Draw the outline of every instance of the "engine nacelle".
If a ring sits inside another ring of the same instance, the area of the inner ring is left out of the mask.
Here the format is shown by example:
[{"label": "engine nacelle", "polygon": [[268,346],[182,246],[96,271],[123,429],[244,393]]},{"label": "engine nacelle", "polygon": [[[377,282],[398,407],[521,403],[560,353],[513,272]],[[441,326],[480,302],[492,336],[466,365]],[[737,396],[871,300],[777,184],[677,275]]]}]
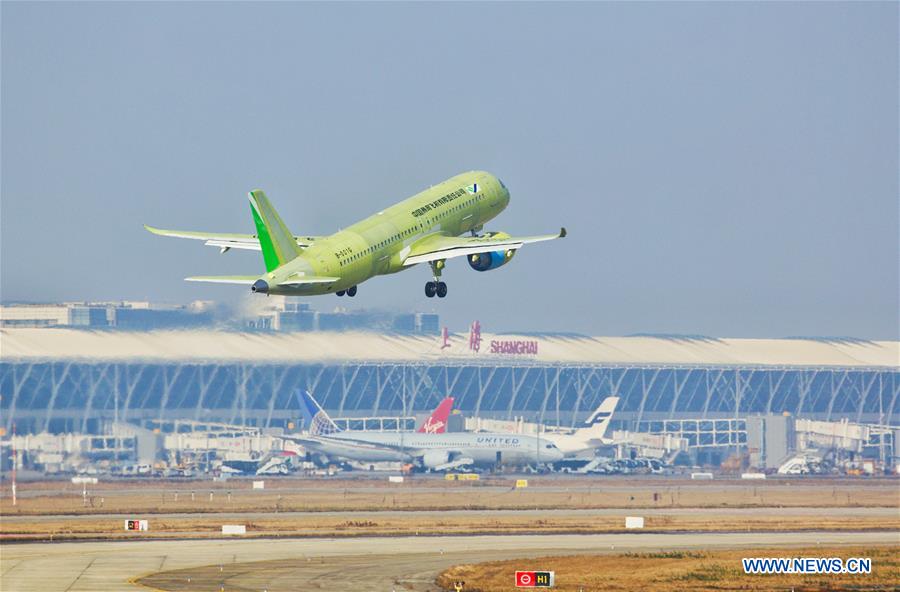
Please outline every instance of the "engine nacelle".
[{"label": "engine nacelle", "polygon": [[425,468],[432,469],[450,462],[450,454],[448,451],[440,450],[427,450],[422,457],[422,464]]},{"label": "engine nacelle", "polygon": [[[493,251],[475,254],[468,256],[467,259],[470,267],[475,270],[482,272],[498,268],[509,262],[515,254],[515,249]],[[487,237],[500,239],[509,238],[508,234],[500,232],[486,234]]]}]

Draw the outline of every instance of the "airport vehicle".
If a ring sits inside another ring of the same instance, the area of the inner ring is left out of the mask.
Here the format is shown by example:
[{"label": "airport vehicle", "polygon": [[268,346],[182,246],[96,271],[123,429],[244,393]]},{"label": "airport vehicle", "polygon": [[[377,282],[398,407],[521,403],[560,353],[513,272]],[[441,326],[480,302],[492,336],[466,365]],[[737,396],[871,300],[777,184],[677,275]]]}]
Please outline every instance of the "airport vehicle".
[{"label": "airport vehicle", "polygon": [[284,450],[280,451],[273,451],[259,458],[253,459],[224,459],[220,468],[223,473],[269,475],[286,475],[290,473],[297,456],[295,452]]},{"label": "airport vehicle", "polygon": [[568,457],[592,450],[604,444],[611,444],[611,440],[604,438],[614,411],[619,401],[619,397],[606,397],[600,405],[582,425],[570,434],[546,432],[543,436],[552,441]]},{"label": "airport vehicle", "polygon": [[494,433],[352,432],[340,430],[307,390],[298,394],[302,413],[310,431],[305,436],[284,436],[310,450],[328,457],[368,462],[396,461],[410,462],[422,468],[434,471],[443,471],[471,465],[492,466],[504,464],[537,466],[563,459],[563,453],[549,440],[532,436]]},{"label": "airport vehicle", "polygon": [[216,233],[159,229],[145,225],[146,230],[158,235],[200,240],[225,252],[234,249],[262,250],[266,274],[223,276],[198,276],[185,278],[190,281],[249,285],[252,293],[302,296],[332,293],[354,297],[361,283],[375,276],[395,273],[421,263],[429,263],[433,279],[425,284],[426,297],[445,297],[449,288],[441,279],[446,260],[455,257],[466,257],[470,267],[477,271],[487,271],[506,265],[523,245],[565,237],[565,227],[556,234],[516,237],[503,232],[482,232],[484,224],[498,215],[509,204],[510,192],[498,178],[484,171],[472,171],[455,176],[329,236],[302,236],[292,234],[261,189],[248,193],[256,234]]}]

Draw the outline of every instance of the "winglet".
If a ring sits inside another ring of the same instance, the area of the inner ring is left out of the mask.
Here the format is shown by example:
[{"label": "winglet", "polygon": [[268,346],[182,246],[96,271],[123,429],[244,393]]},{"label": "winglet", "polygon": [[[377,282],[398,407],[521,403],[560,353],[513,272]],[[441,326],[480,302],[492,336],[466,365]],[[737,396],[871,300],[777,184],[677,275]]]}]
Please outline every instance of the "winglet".
[{"label": "winglet", "polygon": [[180,238],[184,237],[185,233],[174,230],[170,230],[159,228],[144,224],[144,229],[153,234],[161,236],[166,236]]},{"label": "winglet", "polygon": [[559,234],[559,238],[565,238],[567,235],[567,231],[565,227],[561,227],[560,233]]}]

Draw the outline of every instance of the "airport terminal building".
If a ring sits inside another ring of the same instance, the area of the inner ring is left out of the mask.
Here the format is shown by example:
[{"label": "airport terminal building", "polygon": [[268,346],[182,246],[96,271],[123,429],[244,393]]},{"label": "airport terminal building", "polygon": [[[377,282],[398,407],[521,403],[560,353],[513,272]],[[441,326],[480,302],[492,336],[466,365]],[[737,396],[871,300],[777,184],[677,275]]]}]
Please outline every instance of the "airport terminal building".
[{"label": "airport terminal building", "polygon": [[723,339],[676,337],[594,337],[555,335],[492,335],[473,332],[435,337],[365,333],[257,333],[218,331],[102,331],[61,328],[3,328],[0,367],[0,408],[7,433],[15,420],[19,433],[101,432],[105,422],[124,421],[150,428],[176,419],[282,429],[298,419],[297,389],[309,389],[332,415],[344,417],[406,417],[427,412],[449,393],[463,415],[499,419],[520,418],[563,427],[583,418],[609,395],[622,398],[615,418],[619,428],[650,432],[659,422],[700,419],[727,426],[727,421],[757,415],[792,415],[808,419],[900,425],[900,342],[884,341],[787,339]]}]

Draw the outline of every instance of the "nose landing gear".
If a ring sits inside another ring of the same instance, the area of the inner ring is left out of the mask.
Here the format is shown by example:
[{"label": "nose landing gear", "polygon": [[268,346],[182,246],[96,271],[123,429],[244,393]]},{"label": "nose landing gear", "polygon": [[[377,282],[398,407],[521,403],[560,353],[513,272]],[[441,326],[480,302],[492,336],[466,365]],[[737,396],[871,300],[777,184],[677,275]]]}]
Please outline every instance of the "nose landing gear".
[{"label": "nose landing gear", "polygon": [[425,293],[426,297],[431,298],[435,296],[442,298],[446,297],[448,291],[446,283],[440,281],[441,273],[444,266],[444,259],[430,262],[431,269],[434,277],[434,281],[430,281],[425,284]]}]

